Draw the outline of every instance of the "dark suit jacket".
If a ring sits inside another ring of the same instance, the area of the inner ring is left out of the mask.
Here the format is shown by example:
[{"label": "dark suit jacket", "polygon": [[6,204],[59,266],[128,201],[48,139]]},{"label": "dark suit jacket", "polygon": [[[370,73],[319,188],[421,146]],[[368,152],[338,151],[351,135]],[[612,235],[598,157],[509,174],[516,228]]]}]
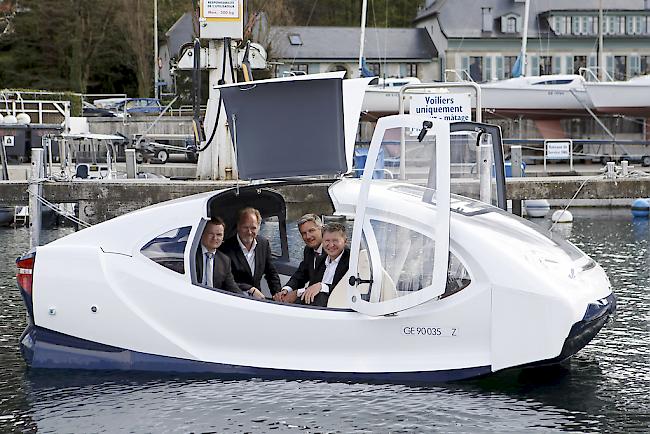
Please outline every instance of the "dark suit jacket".
[{"label": "dark suit jacket", "polygon": [[271,293],[274,294],[281,290],[281,285],[279,276],[271,261],[272,257],[269,241],[263,237],[258,235],[256,239],[257,243],[255,251],[255,274],[253,275],[238,242],[236,234],[224,242],[219,249],[230,258],[232,266],[232,273],[240,289],[245,292],[249,291],[251,287],[255,287],[261,290],[261,279],[264,275],[266,279]]},{"label": "dark suit jacket", "polygon": [[[231,269],[231,261],[228,256],[217,250],[213,260],[213,287],[234,293],[241,294],[242,292],[234,279]],[[196,274],[198,283],[202,282],[203,274],[204,258],[201,246],[199,246],[195,255],[196,261]]]},{"label": "dark suit jacket", "polygon": [[[287,284],[290,287],[295,290],[302,288],[308,283],[311,284],[318,282],[318,280],[314,280],[316,277],[316,267],[314,261],[315,253],[313,249],[307,246],[305,246],[303,253],[303,258],[297,270],[293,274]],[[319,258],[320,259],[327,255],[323,251]]]},{"label": "dark suit jacket", "polygon": [[[332,281],[329,285],[330,293],[321,292],[316,295],[311,305],[314,306],[326,307],[331,292],[336,286],[347,272],[349,268],[350,249],[346,247],[338,264]],[[327,255],[323,254],[318,258],[313,281],[310,281],[310,284],[322,281],[326,267],[325,262]],[[301,299],[297,299],[299,304],[304,304]]]}]

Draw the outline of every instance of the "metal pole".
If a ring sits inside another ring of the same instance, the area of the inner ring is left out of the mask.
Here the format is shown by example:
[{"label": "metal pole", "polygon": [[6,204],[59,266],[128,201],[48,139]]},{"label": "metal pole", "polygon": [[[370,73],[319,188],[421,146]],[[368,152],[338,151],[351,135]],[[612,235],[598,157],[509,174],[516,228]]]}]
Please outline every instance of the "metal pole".
[{"label": "metal pole", "polygon": [[158,1],[154,0],[154,29],[153,33],[154,53],[154,98],[160,98],[158,85],[159,79],[159,67],[158,69],[159,52],[157,36],[158,32]]},{"label": "metal pole", "polygon": [[367,0],[363,0],[362,5],[361,23],[360,42],[360,47],[358,65],[358,69],[359,77],[363,77],[362,70],[363,69],[362,65],[364,53],[365,37],[366,22]]},{"label": "metal pole", "polygon": [[30,227],[30,248],[34,248],[40,245],[40,235],[42,223],[42,216],[41,203],[39,199],[42,195],[42,187],[41,180],[43,172],[43,162],[44,150],[41,148],[32,148],[31,153],[31,173],[29,187],[29,205]]},{"label": "metal pole", "polygon": [[492,185],[491,181],[492,157],[493,150],[492,145],[482,143],[480,146],[479,176],[480,192],[480,201],[490,204],[492,203]]},{"label": "metal pole", "polygon": [[[511,148],[511,173],[512,177],[523,177],[522,166],[523,154],[521,145],[512,145]],[[512,213],[519,216],[522,216],[522,200],[512,200]]]},{"label": "metal pole", "polygon": [[137,170],[136,153],[135,149],[126,149],[125,152],[126,159],[126,163],[127,179],[134,179],[136,176]]},{"label": "metal pole", "polygon": [[522,43],[520,57],[521,55],[521,76],[526,76],[526,68],[527,64],[526,59],[527,44],[528,32],[529,12],[530,6],[530,0],[526,0],[525,3],[523,30]]}]

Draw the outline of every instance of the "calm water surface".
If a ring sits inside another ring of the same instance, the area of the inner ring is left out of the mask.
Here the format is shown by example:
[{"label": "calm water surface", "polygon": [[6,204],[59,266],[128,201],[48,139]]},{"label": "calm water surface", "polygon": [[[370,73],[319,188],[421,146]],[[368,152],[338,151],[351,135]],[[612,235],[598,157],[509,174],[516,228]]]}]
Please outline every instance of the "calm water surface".
[{"label": "calm water surface", "polygon": [[[571,228],[562,228],[561,232],[599,262],[608,272],[618,298],[618,316],[592,342],[569,362],[557,367],[509,371],[477,380],[420,387],[398,385],[335,383],[312,381],[266,381],[257,379],[229,381],[203,376],[166,376],[158,374],[125,374],[27,370],[18,352],[18,339],[25,325],[25,313],[15,283],[15,258],[29,247],[27,229],[0,229],[0,432],[263,432],[402,432],[419,431],[462,432],[650,432],[650,326],[649,250],[650,228],[647,221],[633,221],[627,211],[575,211],[576,219]],[[71,229],[59,229],[45,233],[46,241],[68,234]]]}]

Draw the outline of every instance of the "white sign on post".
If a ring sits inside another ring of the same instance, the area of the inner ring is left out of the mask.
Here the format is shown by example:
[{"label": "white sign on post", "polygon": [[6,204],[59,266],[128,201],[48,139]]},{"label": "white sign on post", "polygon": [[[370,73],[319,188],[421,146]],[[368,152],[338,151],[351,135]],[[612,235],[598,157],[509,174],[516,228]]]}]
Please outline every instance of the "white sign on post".
[{"label": "white sign on post", "polygon": [[445,120],[449,122],[466,121],[471,121],[471,96],[469,93],[457,94],[444,93],[446,94],[415,94],[411,95],[410,106],[410,114],[418,114],[427,115],[432,118]]},{"label": "white sign on post", "polygon": [[566,141],[546,141],[546,155],[548,159],[570,159],[570,142]]},{"label": "white sign on post", "polygon": [[570,162],[570,169],[573,170],[573,163],[572,140],[568,139],[569,140],[546,140],[544,143],[544,169],[546,172],[546,160],[564,160],[568,159]]},{"label": "white sign on post", "polygon": [[[471,121],[471,96],[469,93],[455,94],[445,93],[443,94],[414,94],[410,95],[410,100],[409,113],[423,115],[436,119],[444,120],[448,122]],[[416,136],[420,133],[419,129],[410,129],[410,135]]]},{"label": "white sign on post", "polygon": [[239,18],[239,0],[204,0],[203,17],[206,18]]},{"label": "white sign on post", "polygon": [[15,143],[15,136],[4,136],[3,139],[3,145],[6,147],[13,147]]}]

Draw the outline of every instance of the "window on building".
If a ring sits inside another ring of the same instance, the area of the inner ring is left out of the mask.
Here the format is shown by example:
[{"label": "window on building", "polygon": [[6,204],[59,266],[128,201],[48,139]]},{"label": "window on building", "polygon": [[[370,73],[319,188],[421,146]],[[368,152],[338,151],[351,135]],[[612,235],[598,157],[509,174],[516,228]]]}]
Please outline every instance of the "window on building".
[{"label": "window on building", "polygon": [[491,32],[493,31],[493,27],[492,8],[491,8],[486,7],[482,8],[482,31],[485,32]]},{"label": "window on building", "polygon": [[548,75],[553,73],[552,64],[553,66],[552,58],[553,60],[552,56],[540,56],[539,59],[539,69],[538,74],[541,75]]},{"label": "window on building", "polygon": [[303,43],[300,35],[298,34],[289,34],[288,37],[291,45],[298,46],[303,45]]},{"label": "window on building", "polygon": [[504,73],[504,78],[512,78],[512,72],[517,59],[517,56],[504,56],[504,68],[503,75]]},{"label": "window on building", "polygon": [[579,35],[581,30],[581,18],[583,18],[578,16],[574,16],[572,17],[571,18],[571,33],[575,35]]},{"label": "window on building", "polygon": [[417,77],[418,75],[418,64],[416,63],[411,63],[406,65],[406,71],[408,76],[411,77]]},{"label": "window on building", "polygon": [[623,81],[627,79],[627,56],[614,56],[614,80]]},{"label": "window on building", "polygon": [[517,21],[516,17],[511,16],[506,19],[506,27],[504,31],[506,33],[516,33],[517,31]]},{"label": "window on building", "polygon": [[476,82],[480,82],[484,81],[483,74],[483,58],[478,56],[469,56],[469,73],[472,80]]},{"label": "window on building", "polygon": [[586,68],[587,66],[587,56],[573,56],[573,74],[580,74],[580,68]]},{"label": "window on building", "polygon": [[158,236],[149,242],[144,246],[140,250],[143,255],[160,265],[177,273],[184,274],[184,254],[191,227],[187,226],[169,231]]},{"label": "window on building", "polygon": [[626,33],[629,35],[634,35],[645,34],[647,29],[646,22],[646,17],[640,16],[625,16],[626,24]]},{"label": "window on building", "polygon": [[565,35],[571,32],[567,29],[567,25],[571,21],[565,16],[552,16],[551,22],[552,28],[556,35]]},{"label": "window on building", "polygon": [[629,58],[629,76],[630,78],[634,77],[639,76],[640,72],[640,56],[636,55],[630,55]]},{"label": "window on building", "polygon": [[309,65],[304,63],[300,63],[302,64],[295,64],[291,65],[290,70],[296,72],[296,71],[299,72],[306,74],[310,73],[309,72]]},{"label": "window on building", "polygon": [[625,21],[623,16],[607,16],[605,19],[605,29],[604,33],[612,35],[618,35],[624,33],[624,27]]},{"label": "window on building", "polygon": [[650,74],[650,56],[640,56],[640,75],[646,75]]}]

